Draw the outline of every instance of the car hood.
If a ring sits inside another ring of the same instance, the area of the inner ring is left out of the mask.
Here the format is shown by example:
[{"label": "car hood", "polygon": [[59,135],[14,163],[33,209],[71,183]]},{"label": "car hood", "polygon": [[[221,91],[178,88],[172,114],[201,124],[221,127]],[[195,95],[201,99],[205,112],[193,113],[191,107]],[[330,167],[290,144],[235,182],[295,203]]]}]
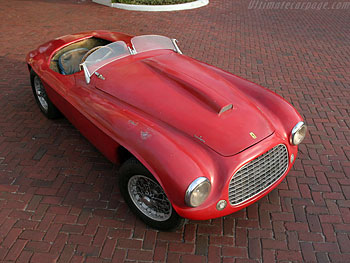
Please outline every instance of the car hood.
[{"label": "car hood", "polygon": [[95,84],[97,88],[151,116],[158,121],[177,129],[201,143],[205,144],[215,151],[224,156],[231,156],[257,143],[270,135],[274,132],[274,127],[262,111],[243,93],[233,84],[229,82],[204,64],[186,56],[170,52],[166,54],[134,60],[128,63],[114,62],[100,69],[99,73],[103,75],[105,80],[97,79]]}]

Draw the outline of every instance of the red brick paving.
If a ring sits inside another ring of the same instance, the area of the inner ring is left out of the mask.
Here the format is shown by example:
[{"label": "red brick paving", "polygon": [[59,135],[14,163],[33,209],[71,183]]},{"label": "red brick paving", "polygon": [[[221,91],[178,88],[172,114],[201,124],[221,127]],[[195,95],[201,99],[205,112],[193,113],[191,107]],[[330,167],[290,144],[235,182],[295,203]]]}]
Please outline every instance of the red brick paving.
[{"label": "red brick paving", "polygon": [[[209,6],[195,10],[171,13],[141,13],[112,9],[85,1],[39,1],[0,0],[1,33],[0,58],[0,108],[0,261],[17,262],[126,262],[142,261],[193,262],[258,262],[263,261],[350,262],[350,131],[349,105],[350,71],[350,10],[248,10],[248,1],[212,0]],[[40,44],[57,36],[91,29],[105,29],[135,34],[161,34],[177,38],[184,53],[237,74],[267,87],[290,100],[305,118],[309,126],[309,133],[293,169],[281,185],[266,197],[248,208],[224,218],[207,221],[187,221],[183,228],[171,233],[162,233],[148,228],[133,216],[123,202],[116,184],[116,168],[98,152],[64,119],[53,121],[45,119],[36,105],[29,87],[28,73],[24,61],[25,54]]]}]

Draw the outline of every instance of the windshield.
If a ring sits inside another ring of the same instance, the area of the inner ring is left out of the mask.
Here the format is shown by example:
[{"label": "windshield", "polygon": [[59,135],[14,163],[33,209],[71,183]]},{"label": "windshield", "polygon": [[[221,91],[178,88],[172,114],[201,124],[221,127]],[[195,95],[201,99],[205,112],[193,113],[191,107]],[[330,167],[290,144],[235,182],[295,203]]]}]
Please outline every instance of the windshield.
[{"label": "windshield", "polygon": [[156,35],[146,35],[142,36],[137,36],[133,38],[132,38],[131,42],[136,53],[139,53],[153,50],[164,49],[169,49],[175,51],[177,51],[172,40],[170,38],[162,36]]},{"label": "windshield", "polygon": [[89,72],[90,77],[95,71],[96,71],[100,68],[109,63],[117,59],[130,55],[130,54],[129,50],[124,41],[118,41],[109,44],[100,48],[87,57],[87,58],[84,62]]},{"label": "windshield", "polygon": [[87,83],[90,83],[90,78],[97,70],[106,65],[118,59],[131,55],[135,55],[135,54],[153,50],[167,49],[172,50],[178,53],[182,54],[176,44],[176,40],[174,38],[173,40],[167,37],[155,35],[146,35],[142,36],[137,36],[132,38],[131,42],[133,49],[128,47],[125,42],[121,41],[117,41],[104,46],[99,47],[89,55],[87,57],[85,61],[81,64],[83,67]]}]

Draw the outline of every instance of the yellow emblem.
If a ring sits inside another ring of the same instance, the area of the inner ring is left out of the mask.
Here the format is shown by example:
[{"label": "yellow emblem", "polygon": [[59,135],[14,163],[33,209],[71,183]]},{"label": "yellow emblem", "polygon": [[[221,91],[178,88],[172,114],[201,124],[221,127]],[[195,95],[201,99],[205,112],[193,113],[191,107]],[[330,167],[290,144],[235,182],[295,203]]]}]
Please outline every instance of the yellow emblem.
[{"label": "yellow emblem", "polygon": [[258,138],[257,137],[253,132],[250,132],[250,136],[254,139]]}]

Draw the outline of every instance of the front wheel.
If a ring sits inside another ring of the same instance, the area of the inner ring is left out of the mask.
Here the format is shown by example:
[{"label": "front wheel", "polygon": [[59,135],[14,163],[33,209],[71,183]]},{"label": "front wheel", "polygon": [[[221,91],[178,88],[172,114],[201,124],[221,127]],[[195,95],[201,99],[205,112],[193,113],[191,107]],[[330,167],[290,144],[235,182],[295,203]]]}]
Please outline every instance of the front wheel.
[{"label": "front wheel", "polygon": [[122,165],[119,171],[119,185],[120,191],[126,202],[134,213],[147,224],[155,229],[164,230],[170,230],[179,226],[182,222],[182,218],[175,211],[162,188],[157,181],[151,174],[138,160],[131,158]]}]

